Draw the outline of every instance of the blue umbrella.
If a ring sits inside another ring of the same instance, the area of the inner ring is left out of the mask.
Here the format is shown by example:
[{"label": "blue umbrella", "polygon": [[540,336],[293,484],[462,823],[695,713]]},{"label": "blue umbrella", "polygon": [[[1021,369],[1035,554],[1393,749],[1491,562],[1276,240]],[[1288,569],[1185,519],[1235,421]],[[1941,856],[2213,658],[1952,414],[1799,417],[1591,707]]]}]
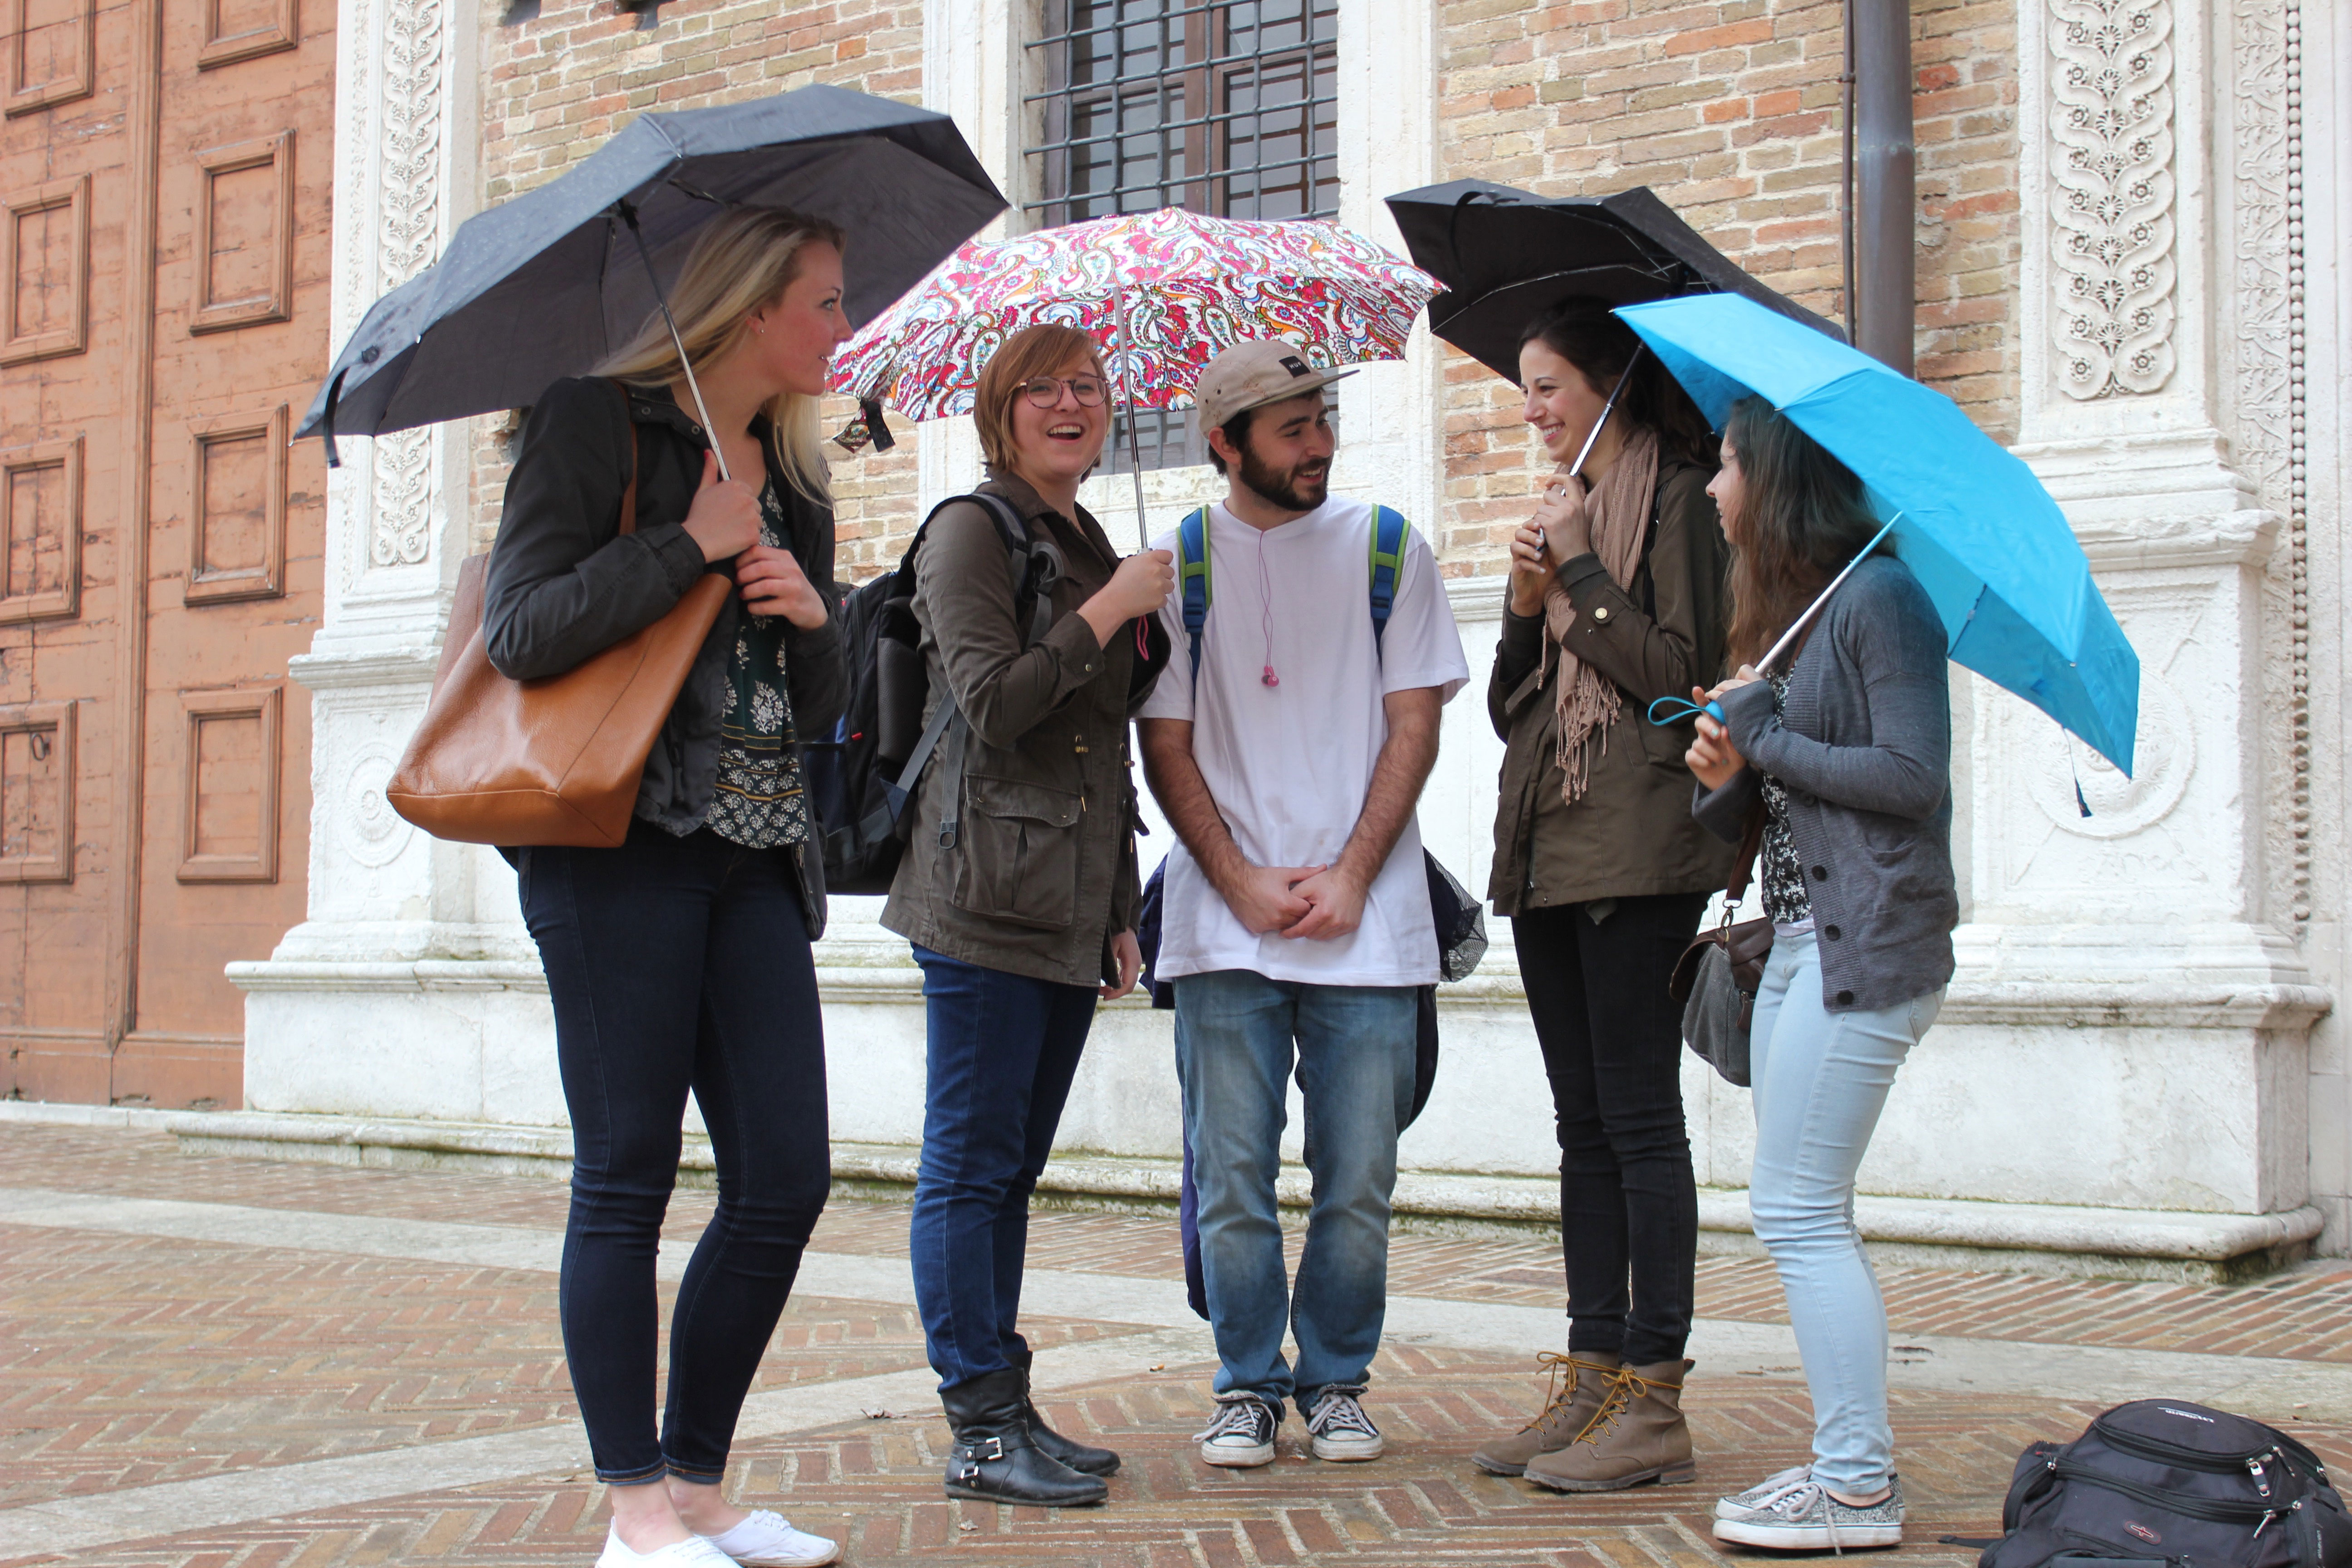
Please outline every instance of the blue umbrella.
[{"label": "blue umbrella", "polygon": [[2130,776],[2138,703],[2138,660],[2092,579],[2089,563],[2057,504],[2025,464],[1982,433],[1949,399],[1841,342],[1738,295],[1718,292],[1624,307],[1617,311],[1669,368],[1717,430],[1739,398],[1760,395],[1864,479],[1878,516],[1893,522],[1898,553],[1927,589],[1946,626],[1949,657],[2043,710]]}]

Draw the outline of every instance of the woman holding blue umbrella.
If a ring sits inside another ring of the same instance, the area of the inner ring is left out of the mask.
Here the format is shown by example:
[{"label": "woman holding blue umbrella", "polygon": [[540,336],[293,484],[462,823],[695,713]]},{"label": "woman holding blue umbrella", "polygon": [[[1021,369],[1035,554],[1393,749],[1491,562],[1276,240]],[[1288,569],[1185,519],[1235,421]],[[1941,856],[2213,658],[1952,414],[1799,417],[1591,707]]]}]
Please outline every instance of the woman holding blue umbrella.
[{"label": "woman holding blue umbrella", "polygon": [[[1815,1411],[1814,1460],[1718,1502],[1713,1533],[1726,1543],[1803,1551],[1899,1545],[1904,1503],[1894,1464],[1885,1386],[1887,1332],[1883,1300],[1851,1213],[1857,1170],[1899,1067],[1935,1019],[1953,969],[1958,900],[1949,847],[1952,811],[1946,629],[1927,592],[1884,538],[1861,479],[1761,397],[1746,397],[1731,408],[1711,489],[1732,548],[1730,648],[1738,674],[1695,700],[1717,702],[1722,719],[1702,713],[1686,761],[1701,785],[1692,814],[1724,840],[1742,841],[1760,813],[1759,882],[1775,935],[1748,1031],[1757,1134],[1749,1197],[1755,1226],[1782,1280]],[[1865,555],[1806,625],[1809,609],[1850,562]],[[1785,633],[1801,625],[1791,652],[1769,660]]]}]

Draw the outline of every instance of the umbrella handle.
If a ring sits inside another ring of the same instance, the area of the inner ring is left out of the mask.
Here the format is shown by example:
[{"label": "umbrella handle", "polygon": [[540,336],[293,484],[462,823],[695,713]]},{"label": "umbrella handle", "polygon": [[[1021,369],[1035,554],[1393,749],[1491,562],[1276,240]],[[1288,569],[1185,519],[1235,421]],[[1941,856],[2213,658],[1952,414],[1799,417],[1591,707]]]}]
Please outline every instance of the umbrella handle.
[{"label": "umbrella handle", "polygon": [[659,280],[650,251],[644,238],[634,207],[625,201],[617,201],[614,206],[635,241],[662,315],[678,355],[682,371],[704,429],[708,434],[720,479],[732,480],[732,475],[677,327]]}]

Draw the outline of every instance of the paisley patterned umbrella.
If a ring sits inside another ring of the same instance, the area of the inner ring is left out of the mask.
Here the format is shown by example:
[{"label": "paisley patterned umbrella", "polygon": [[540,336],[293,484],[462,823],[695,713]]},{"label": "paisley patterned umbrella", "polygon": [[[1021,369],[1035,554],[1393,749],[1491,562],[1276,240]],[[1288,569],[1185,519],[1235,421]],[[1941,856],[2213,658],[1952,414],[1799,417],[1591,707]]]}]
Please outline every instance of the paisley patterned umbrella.
[{"label": "paisley patterned umbrella", "polygon": [[914,289],[835,353],[834,389],[887,405],[916,421],[970,413],[980,370],[1011,333],[1042,321],[1073,325],[1101,341],[1119,399],[1133,408],[1190,407],[1194,382],[1212,357],[1236,342],[1274,337],[1292,342],[1318,368],[1402,356],[1412,323],[1440,281],[1347,229],[1325,221],[1240,221],[1164,208],[991,241],[968,241]]}]

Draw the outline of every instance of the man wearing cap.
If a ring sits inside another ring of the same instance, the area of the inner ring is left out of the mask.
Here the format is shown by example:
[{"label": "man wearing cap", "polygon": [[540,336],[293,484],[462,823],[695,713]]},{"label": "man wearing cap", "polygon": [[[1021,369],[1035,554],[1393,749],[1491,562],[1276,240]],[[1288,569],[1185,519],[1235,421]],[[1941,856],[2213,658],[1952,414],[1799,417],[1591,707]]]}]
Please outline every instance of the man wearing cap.
[{"label": "man wearing cap", "polygon": [[[1383,1439],[1361,1403],[1384,1319],[1388,1234],[1398,1139],[1415,1087],[1416,990],[1439,979],[1438,951],[1413,808],[1437,752],[1440,712],[1469,674],[1431,550],[1393,511],[1327,493],[1334,447],[1323,391],[1344,374],[1314,369],[1293,344],[1253,341],[1218,354],[1198,382],[1196,418],[1228,494],[1159,542],[1181,563],[1178,588],[1162,613],[1177,652],[1139,719],[1147,779],[1181,840],[1167,859],[1157,977],[1174,984],[1179,1079],[1198,1190],[1202,1275],[1220,1360],[1214,1419],[1199,1439],[1205,1462],[1236,1468],[1270,1463],[1286,1401],[1296,1401],[1320,1459],[1375,1459]],[[1314,1200],[1294,1293],[1287,1279],[1275,1193],[1287,1087],[1295,1067],[1302,1085]],[[1296,1368],[1283,1355],[1286,1326],[1297,1340]]]}]

